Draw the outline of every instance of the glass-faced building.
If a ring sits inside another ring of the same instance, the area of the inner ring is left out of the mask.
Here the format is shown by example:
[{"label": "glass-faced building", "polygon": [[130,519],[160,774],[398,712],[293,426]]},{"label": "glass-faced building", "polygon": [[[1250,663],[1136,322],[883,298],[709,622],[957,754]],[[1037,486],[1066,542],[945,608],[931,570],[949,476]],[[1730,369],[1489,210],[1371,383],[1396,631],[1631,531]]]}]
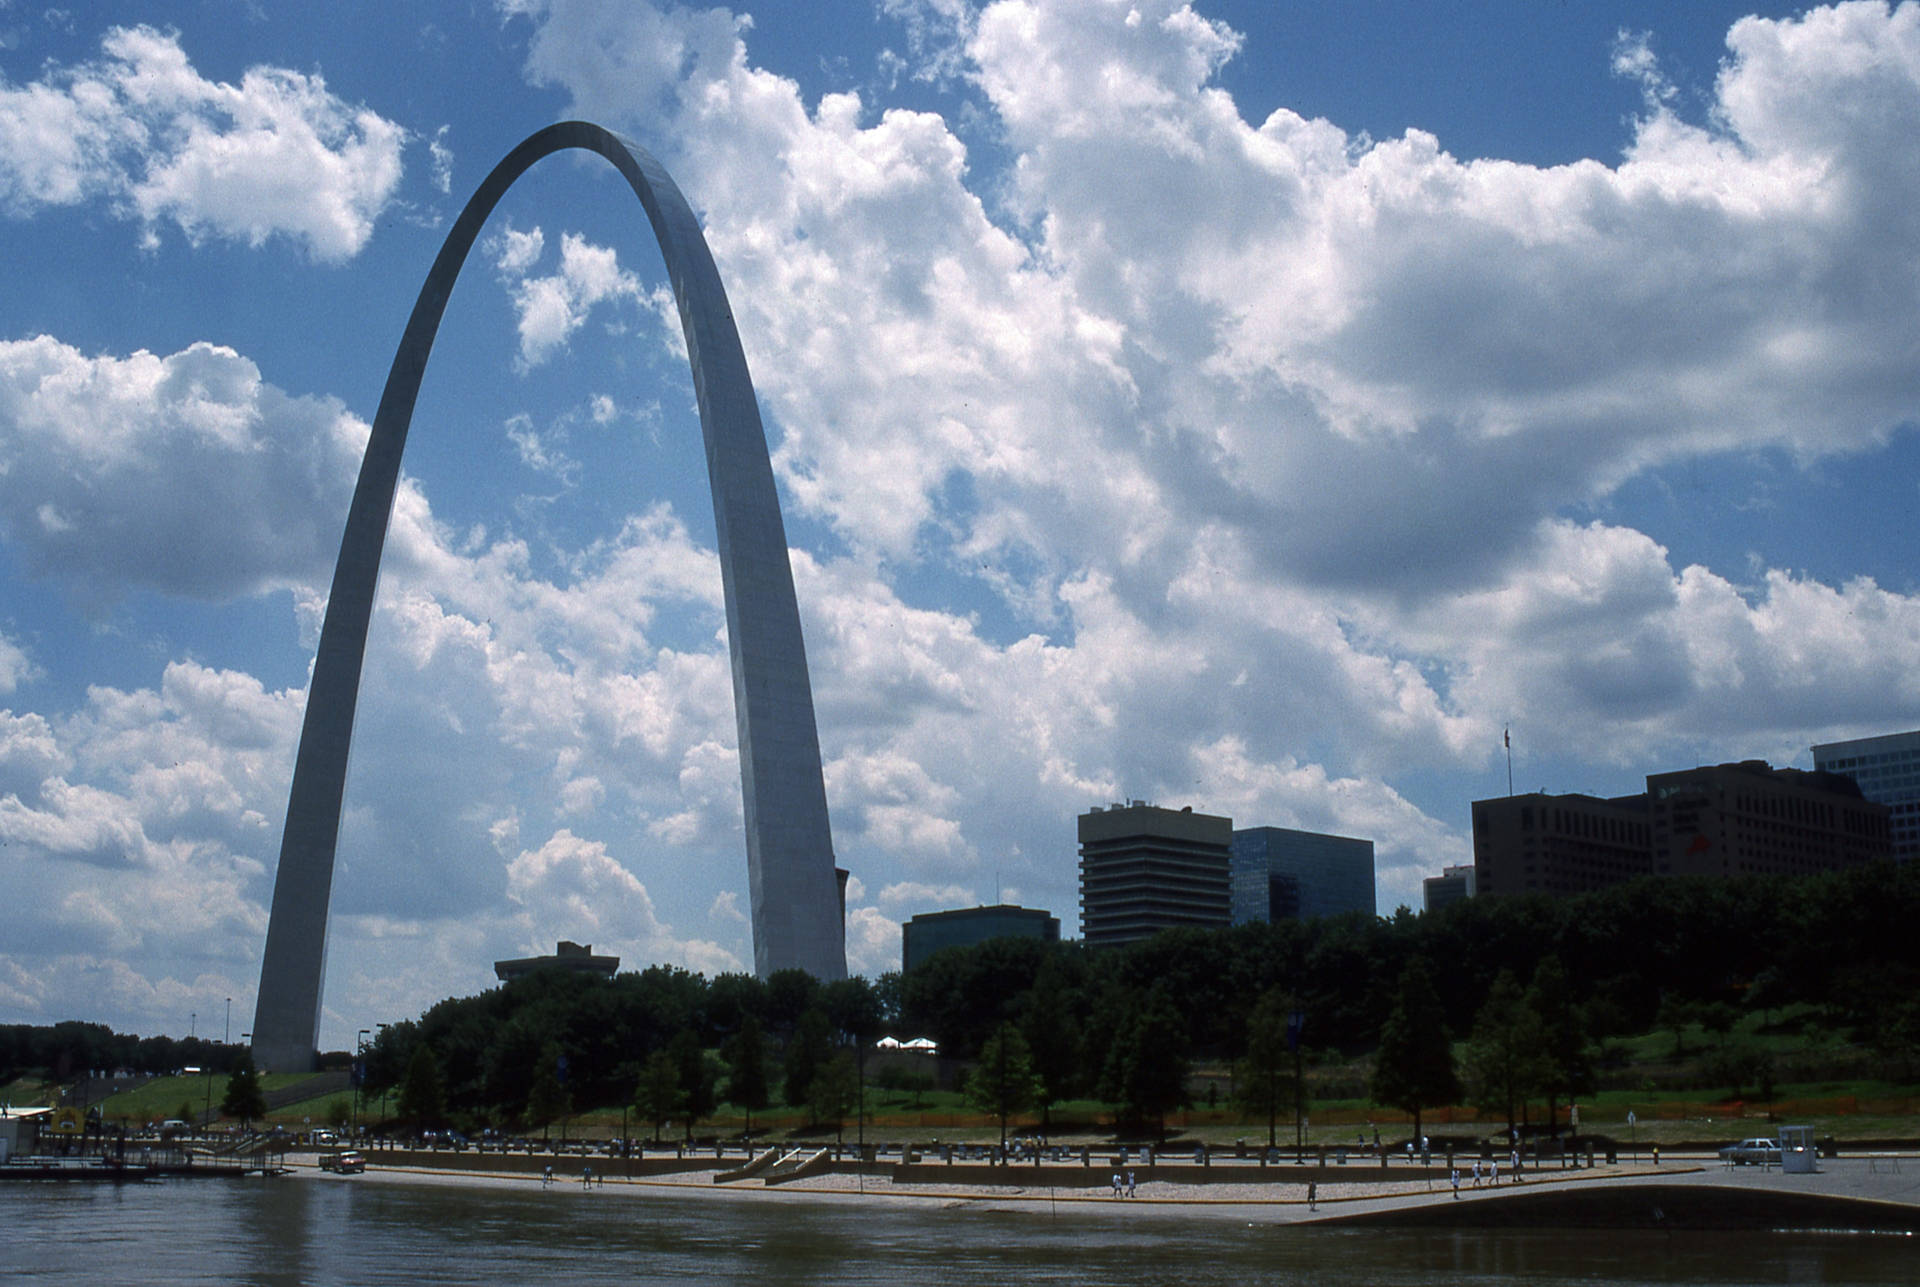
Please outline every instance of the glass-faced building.
[{"label": "glass-faced building", "polygon": [[1920,730],[1813,746],[1814,769],[1854,779],[1866,799],[1888,806],[1892,855],[1895,861],[1906,862],[1920,855]]},{"label": "glass-faced building", "polygon": [[1047,911],[1003,904],[915,915],[902,926],[903,954],[903,972],[910,972],[935,953],[945,948],[971,946],[1001,937],[1023,937],[1056,943],[1060,937],[1060,920]]},{"label": "glass-faced building", "polygon": [[1231,841],[1232,922],[1236,924],[1294,918],[1307,919],[1358,911],[1372,917],[1376,912],[1373,841],[1273,827],[1235,829]]}]

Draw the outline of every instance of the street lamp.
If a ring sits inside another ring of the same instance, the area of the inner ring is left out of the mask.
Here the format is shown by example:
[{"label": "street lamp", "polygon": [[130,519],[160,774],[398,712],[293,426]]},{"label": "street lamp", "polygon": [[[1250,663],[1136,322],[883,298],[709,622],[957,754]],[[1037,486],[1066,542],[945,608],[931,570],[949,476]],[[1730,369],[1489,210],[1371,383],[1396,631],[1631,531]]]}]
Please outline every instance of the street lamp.
[{"label": "street lamp", "polygon": [[359,1115],[365,1072],[365,1064],[367,1040],[371,1030],[362,1028],[357,1034],[356,1061],[353,1070],[354,1100],[354,1135],[357,1140],[359,1134]]},{"label": "street lamp", "polygon": [[225,1019],[223,1029],[223,1045],[229,1045],[231,1037],[230,1021],[231,1017],[231,997],[226,997],[225,1002]]},{"label": "street lamp", "polygon": [[[382,1118],[386,1119],[387,1109],[386,1098],[391,1086],[383,1087],[379,1111]],[[377,1022],[375,1027],[379,1030],[375,1037],[376,1042],[392,1025],[388,1023]]]}]

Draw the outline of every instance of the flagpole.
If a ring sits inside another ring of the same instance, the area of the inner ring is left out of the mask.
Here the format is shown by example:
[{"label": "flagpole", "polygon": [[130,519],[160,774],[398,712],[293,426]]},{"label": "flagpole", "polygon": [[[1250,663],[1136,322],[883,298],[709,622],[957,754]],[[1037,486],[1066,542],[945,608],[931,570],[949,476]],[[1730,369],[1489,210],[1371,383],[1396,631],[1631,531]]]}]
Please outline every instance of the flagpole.
[{"label": "flagpole", "polygon": [[1514,794],[1511,745],[1510,726],[1503,731],[1503,740],[1506,750],[1509,792],[1510,799]]}]

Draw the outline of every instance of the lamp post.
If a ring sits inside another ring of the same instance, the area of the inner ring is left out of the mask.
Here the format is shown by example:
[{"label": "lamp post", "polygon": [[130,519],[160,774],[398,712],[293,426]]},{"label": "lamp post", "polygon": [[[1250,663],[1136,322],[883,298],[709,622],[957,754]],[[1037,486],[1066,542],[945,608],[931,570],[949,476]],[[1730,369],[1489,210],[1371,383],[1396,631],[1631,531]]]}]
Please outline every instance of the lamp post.
[{"label": "lamp post", "polygon": [[223,1026],[223,1045],[230,1045],[231,1031],[230,1025],[231,1017],[231,997],[226,997],[225,1002],[225,1018]]},{"label": "lamp post", "polygon": [[[390,1086],[383,1088],[380,1098],[379,1112],[383,1121],[387,1116],[387,1106],[386,1101]],[[389,1029],[391,1024],[377,1021],[376,1026],[375,1042]]]},{"label": "lamp post", "polygon": [[365,1076],[365,1066],[367,1039],[371,1030],[362,1029],[357,1031],[356,1057],[353,1069],[353,1134],[357,1141],[360,1131],[359,1115]]}]

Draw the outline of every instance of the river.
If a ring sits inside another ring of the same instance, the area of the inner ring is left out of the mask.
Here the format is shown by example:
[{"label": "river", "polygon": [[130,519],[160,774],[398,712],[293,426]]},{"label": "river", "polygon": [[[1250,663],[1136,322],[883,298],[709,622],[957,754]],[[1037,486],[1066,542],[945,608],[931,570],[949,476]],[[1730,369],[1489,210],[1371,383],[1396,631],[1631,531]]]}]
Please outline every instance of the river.
[{"label": "river", "polygon": [[0,1278],[9,1281],[263,1285],[496,1283],[585,1285],[692,1281],[746,1284],[1050,1283],[1206,1286],[1213,1284],[1525,1284],[1912,1283],[1920,1256],[1912,1238],[1803,1234],[1427,1233],[1274,1226],[1140,1208],[1138,1215],[1040,1208],[1010,1212],[955,1207],[746,1200],[535,1185],[514,1189],[342,1180],[256,1178],[131,1184],[11,1184],[0,1190]]}]

